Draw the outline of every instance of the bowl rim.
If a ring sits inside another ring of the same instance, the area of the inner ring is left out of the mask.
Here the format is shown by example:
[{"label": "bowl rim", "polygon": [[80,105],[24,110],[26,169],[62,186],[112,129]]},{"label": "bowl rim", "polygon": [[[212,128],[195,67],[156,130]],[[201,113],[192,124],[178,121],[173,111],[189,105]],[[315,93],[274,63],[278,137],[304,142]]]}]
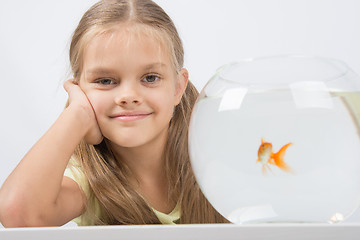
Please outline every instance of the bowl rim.
[{"label": "bowl rim", "polygon": [[240,66],[244,64],[272,59],[287,59],[285,58],[293,59],[297,58],[310,59],[315,59],[320,60],[324,62],[332,62],[342,67],[343,70],[338,74],[329,78],[320,80],[323,82],[326,82],[333,81],[340,78],[344,77],[352,71],[350,67],[343,61],[336,58],[327,57],[314,55],[296,54],[280,54],[276,55],[271,55],[258,57],[248,58],[244,58],[225,64],[218,68],[215,75],[219,77],[223,80],[232,83],[241,84],[241,82],[231,79],[227,78],[229,77],[224,76],[224,71],[225,71],[231,67],[236,66]]}]

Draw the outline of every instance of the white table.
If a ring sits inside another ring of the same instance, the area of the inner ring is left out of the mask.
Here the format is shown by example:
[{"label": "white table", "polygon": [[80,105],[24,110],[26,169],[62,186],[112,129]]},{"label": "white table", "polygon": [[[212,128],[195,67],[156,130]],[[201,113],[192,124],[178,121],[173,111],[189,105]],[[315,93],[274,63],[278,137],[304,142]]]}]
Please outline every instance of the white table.
[{"label": "white table", "polygon": [[29,228],[7,229],[0,229],[0,240],[7,240],[14,239],[55,240],[85,239],[88,240],[136,239],[150,239],[159,240],[164,239],[168,240],[179,239],[199,239],[203,240],[220,239],[247,239],[256,240],[260,239],[275,240],[296,240],[300,239],[313,240],[320,240],[324,239],[329,240],[353,240],[360,239],[360,223],[344,223],[335,225],[323,224],[273,224],[251,225],[214,224],[194,225],[178,225],[174,226],[166,225],[122,226],[77,227],[65,228],[60,227],[44,228]]}]

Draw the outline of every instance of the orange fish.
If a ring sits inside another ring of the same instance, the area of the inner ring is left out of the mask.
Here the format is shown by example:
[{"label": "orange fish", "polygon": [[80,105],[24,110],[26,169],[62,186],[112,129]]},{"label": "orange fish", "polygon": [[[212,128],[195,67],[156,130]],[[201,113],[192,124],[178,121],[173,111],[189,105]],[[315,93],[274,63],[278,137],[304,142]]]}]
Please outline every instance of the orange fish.
[{"label": "orange fish", "polygon": [[265,176],[267,169],[271,171],[271,170],[268,164],[272,164],[275,165],[284,171],[293,173],[293,171],[284,161],[284,156],[286,149],[293,143],[289,143],[285,145],[276,153],[273,152],[273,148],[271,143],[267,142],[265,142],[262,138],[261,143],[261,144],[258,151],[258,157],[257,162],[260,162],[262,165],[262,172]]}]

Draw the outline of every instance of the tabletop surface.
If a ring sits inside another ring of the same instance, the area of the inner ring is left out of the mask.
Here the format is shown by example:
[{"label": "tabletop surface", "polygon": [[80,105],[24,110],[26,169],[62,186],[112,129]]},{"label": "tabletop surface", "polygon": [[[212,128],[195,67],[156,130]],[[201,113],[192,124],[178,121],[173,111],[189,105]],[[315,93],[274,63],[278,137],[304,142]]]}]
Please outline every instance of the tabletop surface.
[{"label": "tabletop surface", "polygon": [[360,223],[342,223],[340,224],[263,224],[244,225],[222,224],[182,225],[170,226],[172,225],[116,226],[76,227],[65,228],[61,227],[31,228],[0,229],[0,239],[30,239],[43,240],[53,239],[51,240],[64,239],[68,240],[73,239],[85,239],[89,240],[96,239],[108,240],[117,239],[157,239],[155,240],[168,239],[249,239],[253,240],[262,239],[272,240],[311,239],[323,239],[332,240],[339,239],[343,240],[348,239],[360,239]]}]

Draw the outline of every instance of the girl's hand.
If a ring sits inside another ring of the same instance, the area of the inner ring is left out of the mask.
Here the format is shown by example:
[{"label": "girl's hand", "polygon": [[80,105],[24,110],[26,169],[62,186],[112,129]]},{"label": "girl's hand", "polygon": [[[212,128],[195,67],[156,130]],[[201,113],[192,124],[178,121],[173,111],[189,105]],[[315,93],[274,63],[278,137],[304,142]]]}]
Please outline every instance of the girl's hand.
[{"label": "girl's hand", "polygon": [[89,128],[84,138],[87,143],[92,145],[96,145],[102,142],[103,138],[101,131],[97,122],[95,113],[91,104],[86,95],[81,89],[79,85],[75,83],[73,79],[69,79],[71,80],[67,80],[64,84],[64,89],[65,89],[69,96],[68,102],[68,106],[75,106],[79,107],[85,111],[90,119],[90,123]]}]

